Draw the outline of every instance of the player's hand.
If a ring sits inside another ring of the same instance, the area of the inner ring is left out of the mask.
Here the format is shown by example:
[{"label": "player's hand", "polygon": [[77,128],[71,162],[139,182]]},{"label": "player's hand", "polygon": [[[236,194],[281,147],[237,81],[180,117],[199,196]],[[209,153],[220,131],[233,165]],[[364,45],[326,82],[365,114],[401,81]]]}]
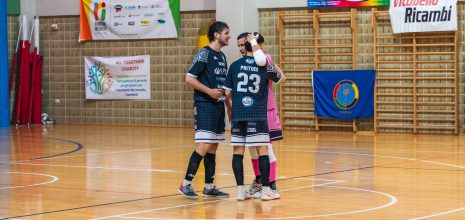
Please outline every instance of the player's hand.
[{"label": "player's hand", "polygon": [[248,35],[246,39],[247,42],[249,42],[254,39],[256,40],[257,39],[257,35],[256,37],[255,35],[251,33],[251,34]]},{"label": "player's hand", "polygon": [[225,90],[221,89],[210,89],[210,91],[208,95],[212,98],[216,100],[223,96],[223,91]]}]

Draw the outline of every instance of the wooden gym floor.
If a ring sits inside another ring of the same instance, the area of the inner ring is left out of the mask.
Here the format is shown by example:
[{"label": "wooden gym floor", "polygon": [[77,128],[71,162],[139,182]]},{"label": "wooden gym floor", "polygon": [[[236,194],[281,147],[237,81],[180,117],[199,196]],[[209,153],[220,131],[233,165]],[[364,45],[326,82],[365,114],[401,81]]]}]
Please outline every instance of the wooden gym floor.
[{"label": "wooden gym floor", "polygon": [[[52,127],[44,127],[0,129],[0,219],[58,219],[62,220],[87,219],[277,219],[465,219],[465,136],[354,133],[348,132],[311,132],[293,131],[285,132],[285,140],[274,144],[278,167],[278,185],[282,199],[265,202],[254,200],[239,202],[234,199],[236,195],[235,182],[231,167],[232,149],[227,141],[219,146],[215,185],[232,195],[230,199],[204,199],[190,200],[179,195],[177,189],[183,178],[189,157],[194,148],[192,128],[133,127],[116,126],[56,125]],[[244,160],[247,184],[251,183],[253,174],[248,154]],[[194,180],[194,188],[199,192],[203,186],[203,166]]]}]

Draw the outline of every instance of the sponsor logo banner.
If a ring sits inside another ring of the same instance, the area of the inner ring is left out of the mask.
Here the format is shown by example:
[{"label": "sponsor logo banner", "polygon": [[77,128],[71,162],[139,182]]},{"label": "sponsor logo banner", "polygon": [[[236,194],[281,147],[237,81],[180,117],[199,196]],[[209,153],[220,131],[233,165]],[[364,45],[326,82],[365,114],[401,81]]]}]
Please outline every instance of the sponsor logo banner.
[{"label": "sponsor logo banner", "polygon": [[307,4],[309,8],[333,7],[356,7],[375,6],[388,6],[389,4],[389,0],[307,0]]},{"label": "sponsor logo banner", "polygon": [[84,57],[85,65],[85,89],[86,99],[150,99],[150,56],[146,55],[142,56],[120,57]]},{"label": "sponsor logo banner", "polygon": [[447,31],[453,31],[457,30],[457,0],[390,0],[390,7],[389,11],[393,33],[418,32]]},{"label": "sponsor logo banner", "polygon": [[80,0],[80,41],[95,40],[137,39],[162,38],[176,38],[178,34],[180,22],[180,0]]}]

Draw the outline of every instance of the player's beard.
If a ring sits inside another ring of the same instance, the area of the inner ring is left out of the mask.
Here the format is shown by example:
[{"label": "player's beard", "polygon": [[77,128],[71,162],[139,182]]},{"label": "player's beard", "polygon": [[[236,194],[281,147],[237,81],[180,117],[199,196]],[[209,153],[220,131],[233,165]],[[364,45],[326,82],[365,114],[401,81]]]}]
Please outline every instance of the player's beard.
[{"label": "player's beard", "polygon": [[227,38],[223,39],[219,38],[221,39],[218,41],[221,47],[227,46],[229,43],[228,44],[228,39]]}]

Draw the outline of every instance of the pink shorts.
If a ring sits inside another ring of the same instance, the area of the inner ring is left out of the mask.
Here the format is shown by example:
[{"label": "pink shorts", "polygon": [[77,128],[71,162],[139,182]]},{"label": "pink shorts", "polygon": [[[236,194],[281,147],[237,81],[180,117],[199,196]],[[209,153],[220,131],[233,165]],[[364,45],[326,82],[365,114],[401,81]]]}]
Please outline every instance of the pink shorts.
[{"label": "pink shorts", "polygon": [[267,111],[267,115],[268,127],[269,131],[270,141],[275,141],[283,139],[282,130],[279,115],[278,109],[276,108],[272,108],[274,109],[268,109]]}]

